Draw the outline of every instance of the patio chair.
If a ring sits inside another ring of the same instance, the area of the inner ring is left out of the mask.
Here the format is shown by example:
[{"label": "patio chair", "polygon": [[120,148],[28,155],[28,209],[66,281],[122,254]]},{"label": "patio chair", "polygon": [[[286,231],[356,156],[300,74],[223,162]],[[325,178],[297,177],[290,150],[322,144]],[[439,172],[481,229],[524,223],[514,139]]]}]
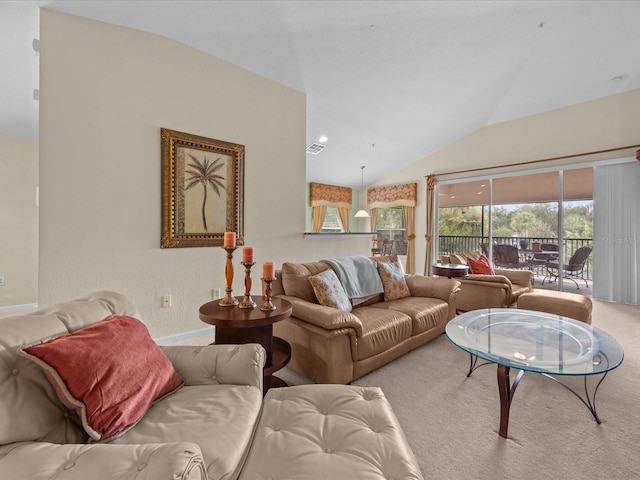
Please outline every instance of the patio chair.
[{"label": "patio chair", "polygon": [[493,247],[493,262],[496,267],[520,269],[521,268],[529,268],[529,263],[525,261],[521,261],[517,247],[513,245],[503,244],[495,244]]},{"label": "patio chair", "polygon": [[[584,277],[584,269],[588,258],[591,253],[592,248],[588,246],[584,246],[577,249],[571,257],[568,263],[563,263],[563,278],[568,279],[574,282],[578,290],[580,288],[576,280],[577,279],[582,279],[588,289],[589,286],[587,281]],[[559,259],[549,261],[545,264],[548,274],[543,280],[542,285],[548,278],[550,283],[557,279],[559,274]]]},{"label": "patio chair", "polygon": [[395,243],[391,240],[387,240],[385,239],[382,244],[381,251],[381,255],[383,256],[392,255],[393,248]]}]

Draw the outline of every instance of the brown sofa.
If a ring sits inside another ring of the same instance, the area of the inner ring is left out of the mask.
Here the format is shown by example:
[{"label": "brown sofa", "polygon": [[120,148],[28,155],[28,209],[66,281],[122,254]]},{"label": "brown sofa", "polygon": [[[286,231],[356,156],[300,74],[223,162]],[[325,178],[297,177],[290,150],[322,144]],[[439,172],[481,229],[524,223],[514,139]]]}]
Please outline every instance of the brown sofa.
[{"label": "brown sofa", "polygon": [[[272,286],[273,295],[288,300],[293,306],[292,317],[274,324],[274,334],[288,341],[293,349],[289,367],[319,383],[347,383],[372,371],[443,333],[447,323],[456,313],[455,302],[460,283],[456,280],[409,275],[404,276],[412,296],[385,302],[383,295],[376,295],[357,305],[349,312],[319,304],[308,278],[330,268],[326,262],[284,263],[281,270],[276,272],[277,279]],[[367,257],[374,262],[398,262],[397,256]]]},{"label": "brown sofa", "polygon": [[[529,270],[501,269],[494,269],[495,275],[489,275],[471,274],[464,278],[459,278],[461,284],[459,293],[456,300],[456,307],[458,312],[464,312],[479,309],[508,307],[515,306],[520,295],[532,291],[533,272]],[[481,252],[471,252],[469,253],[455,254],[440,257],[440,263],[467,264],[467,258],[479,259]]]}]

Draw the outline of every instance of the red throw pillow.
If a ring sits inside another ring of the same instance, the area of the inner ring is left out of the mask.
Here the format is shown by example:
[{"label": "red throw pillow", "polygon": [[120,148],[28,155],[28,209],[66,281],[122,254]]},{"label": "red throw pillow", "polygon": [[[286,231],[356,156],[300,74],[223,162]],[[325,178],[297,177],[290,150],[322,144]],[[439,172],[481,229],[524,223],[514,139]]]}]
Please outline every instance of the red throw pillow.
[{"label": "red throw pillow", "polygon": [[20,348],[19,353],[32,360],[44,370],[63,404],[76,411],[87,434],[94,440],[107,441],[127,431],[139,421],[153,402],[179,388],[183,383],[170,361],[151,337],[146,326],[139,320],[126,316],[112,316],[100,322],[69,334],[38,344]]},{"label": "red throw pillow", "polygon": [[494,275],[495,273],[493,269],[490,265],[487,257],[483,255],[478,259],[468,258],[466,259],[472,274],[479,274]]}]

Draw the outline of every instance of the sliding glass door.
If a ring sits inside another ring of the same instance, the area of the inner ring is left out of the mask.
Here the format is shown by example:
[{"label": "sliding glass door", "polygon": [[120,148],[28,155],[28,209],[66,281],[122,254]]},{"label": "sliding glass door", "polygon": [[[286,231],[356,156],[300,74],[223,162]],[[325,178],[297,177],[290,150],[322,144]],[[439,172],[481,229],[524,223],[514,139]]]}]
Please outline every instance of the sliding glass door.
[{"label": "sliding glass door", "polygon": [[[534,286],[539,288],[570,291],[590,295],[593,278],[591,251],[587,252],[592,244],[593,220],[593,178],[592,167],[571,170],[506,176],[438,185],[438,214],[439,254],[481,251],[491,258],[496,268],[526,268],[534,272]],[[495,257],[494,250],[496,244],[501,253],[505,250],[516,259],[509,263]],[[588,253],[583,265],[577,261],[580,257]]]}]

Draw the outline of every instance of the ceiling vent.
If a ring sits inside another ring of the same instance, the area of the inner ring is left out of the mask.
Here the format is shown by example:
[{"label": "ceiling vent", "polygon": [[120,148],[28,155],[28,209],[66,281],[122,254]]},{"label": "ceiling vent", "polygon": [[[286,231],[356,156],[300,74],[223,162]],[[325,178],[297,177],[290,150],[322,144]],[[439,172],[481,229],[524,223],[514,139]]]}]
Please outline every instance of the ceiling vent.
[{"label": "ceiling vent", "polygon": [[319,154],[320,152],[326,148],[326,145],[318,144],[320,143],[313,143],[306,147],[306,152],[315,155]]}]

